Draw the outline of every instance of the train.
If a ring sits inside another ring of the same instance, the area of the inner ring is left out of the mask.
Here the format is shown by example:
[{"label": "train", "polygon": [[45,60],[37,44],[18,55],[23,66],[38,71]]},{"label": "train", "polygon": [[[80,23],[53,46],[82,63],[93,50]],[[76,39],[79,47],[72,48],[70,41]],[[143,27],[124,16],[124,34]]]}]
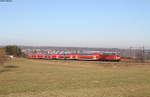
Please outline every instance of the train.
[{"label": "train", "polygon": [[108,52],[110,53],[106,53],[96,54],[97,53],[93,54],[29,54],[28,53],[27,58],[34,59],[46,59],[55,60],[53,59],[58,60],[62,60],[60,59],[67,60],[90,60],[97,61],[95,60],[100,61],[117,61],[117,62],[121,60],[121,56],[119,54],[115,53],[112,53]]}]

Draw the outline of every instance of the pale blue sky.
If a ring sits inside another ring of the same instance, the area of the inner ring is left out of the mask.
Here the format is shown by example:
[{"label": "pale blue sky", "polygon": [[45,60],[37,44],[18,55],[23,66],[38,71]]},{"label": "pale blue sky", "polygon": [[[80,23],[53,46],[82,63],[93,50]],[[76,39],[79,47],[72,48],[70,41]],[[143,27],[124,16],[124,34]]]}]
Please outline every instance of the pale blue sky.
[{"label": "pale blue sky", "polygon": [[18,45],[51,46],[66,46],[99,47],[116,47],[123,48],[121,47],[127,48],[130,46],[144,46],[150,49],[150,0],[14,0],[14,2],[5,3],[0,1],[0,45],[16,44]]}]

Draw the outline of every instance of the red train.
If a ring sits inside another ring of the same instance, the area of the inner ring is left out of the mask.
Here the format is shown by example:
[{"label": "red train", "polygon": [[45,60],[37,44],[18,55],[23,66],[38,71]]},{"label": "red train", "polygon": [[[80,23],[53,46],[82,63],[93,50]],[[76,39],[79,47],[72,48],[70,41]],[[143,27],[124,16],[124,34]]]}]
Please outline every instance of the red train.
[{"label": "red train", "polygon": [[115,53],[104,53],[102,54],[67,54],[69,55],[54,54],[49,55],[43,54],[30,54],[27,56],[28,58],[39,59],[61,59],[76,60],[96,60],[111,61],[120,61],[121,58],[122,57]]}]

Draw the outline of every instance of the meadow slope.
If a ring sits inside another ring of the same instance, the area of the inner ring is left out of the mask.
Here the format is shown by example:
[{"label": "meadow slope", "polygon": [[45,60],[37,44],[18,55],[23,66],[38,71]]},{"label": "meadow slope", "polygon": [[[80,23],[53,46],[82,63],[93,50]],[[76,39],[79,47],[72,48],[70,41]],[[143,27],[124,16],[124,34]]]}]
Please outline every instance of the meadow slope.
[{"label": "meadow slope", "polygon": [[140,63],[136,64],[137,63],[130,64],[124,63],[118,62],[120,63],[112,62],[101,62],[95,61],[97,62],[85,61],[69,61],[57,60],[53,61],[43,60],[37,60],[19,59],[15,59],[5,64],[5,67],[0,67],[0,97],[150,97],[150,65],[148,64],[144,64],[144,65]]}]

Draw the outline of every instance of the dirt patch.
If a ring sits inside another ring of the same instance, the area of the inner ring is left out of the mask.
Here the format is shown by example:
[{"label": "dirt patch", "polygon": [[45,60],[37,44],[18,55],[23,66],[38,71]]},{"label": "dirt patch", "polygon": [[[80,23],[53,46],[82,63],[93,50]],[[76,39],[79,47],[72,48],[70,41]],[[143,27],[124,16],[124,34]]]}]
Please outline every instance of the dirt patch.
[{"label": "dirt patch", "polygon": [[4,66],[4,68],[18,68],[18,66],[13,66],[9,65],[11,66]]}]

